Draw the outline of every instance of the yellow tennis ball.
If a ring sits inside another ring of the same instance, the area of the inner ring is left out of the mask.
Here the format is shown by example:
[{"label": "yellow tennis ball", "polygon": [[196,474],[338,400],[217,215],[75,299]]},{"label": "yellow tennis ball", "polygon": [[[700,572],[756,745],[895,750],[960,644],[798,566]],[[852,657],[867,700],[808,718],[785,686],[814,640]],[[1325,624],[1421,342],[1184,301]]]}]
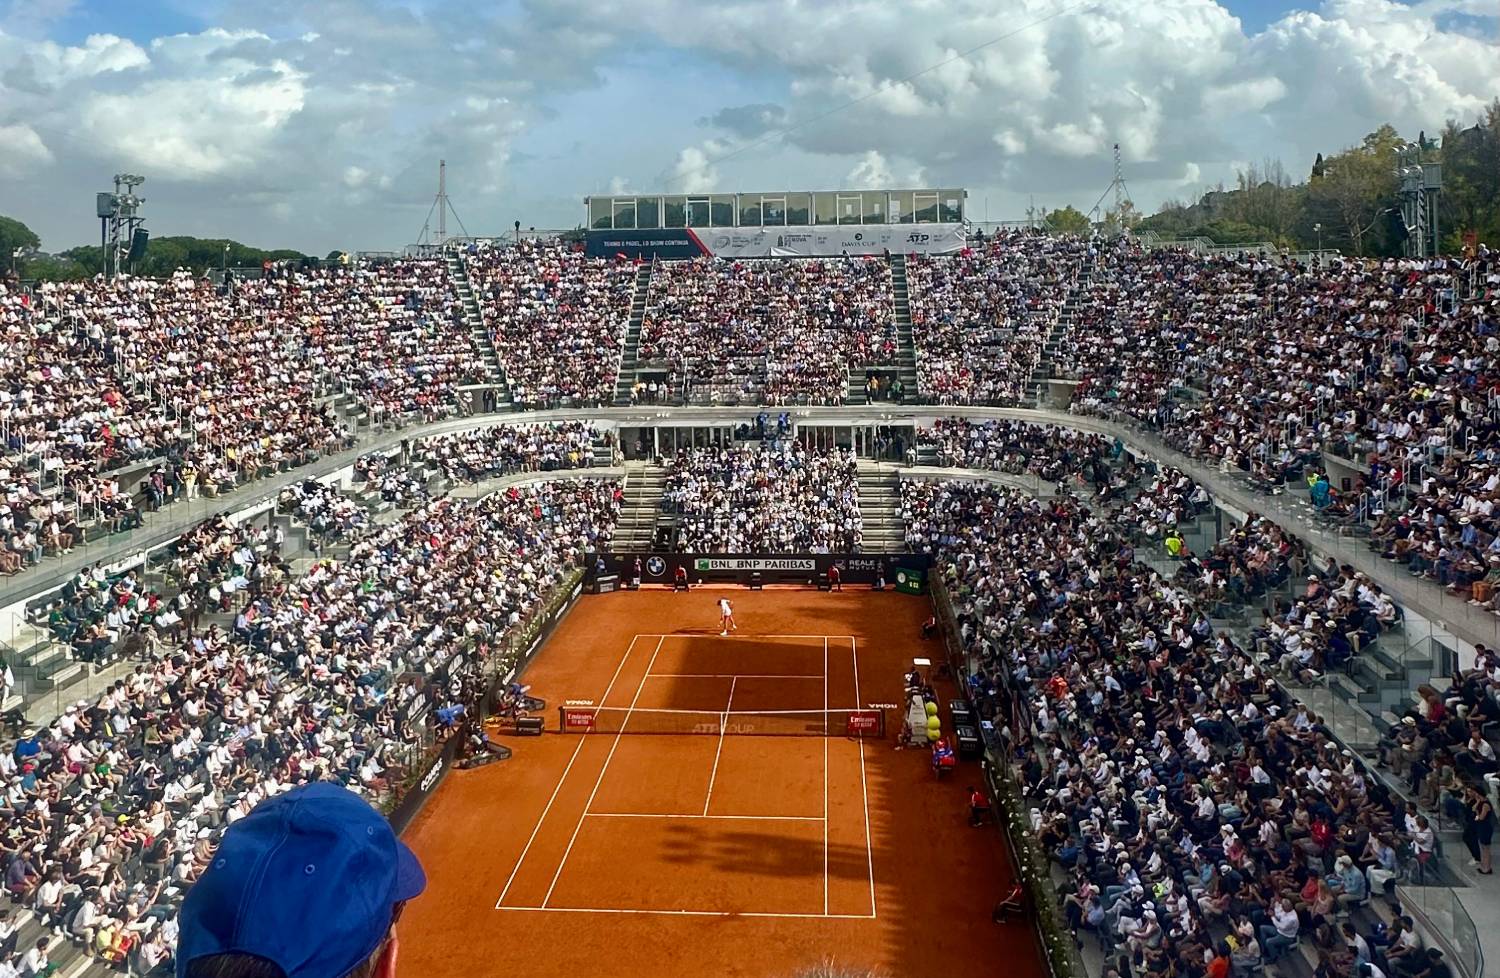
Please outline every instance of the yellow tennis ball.
[{"label": "yellow tennis ball", "polygon": [[933,717],[937,715],[939,711],[937,704],[930,701],[925,703],[925,712],[928,717]]}]

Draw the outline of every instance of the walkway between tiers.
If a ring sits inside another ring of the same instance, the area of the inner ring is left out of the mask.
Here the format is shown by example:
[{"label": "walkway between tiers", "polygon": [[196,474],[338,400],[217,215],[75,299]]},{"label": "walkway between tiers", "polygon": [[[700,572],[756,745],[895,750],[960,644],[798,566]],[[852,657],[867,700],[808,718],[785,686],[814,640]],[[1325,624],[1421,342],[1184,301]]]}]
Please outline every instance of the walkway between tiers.
[{"label": "walkway between tiers", "polygon": [[[962,417],[978,420],[1005,418],[1060,425],[1118,438],[1138,452],[1185,471],[1232,510],[1267,514],[1314,548],[1369,575],[1399,603],[1434,623],[1443,623],[1453,635],[1471,644],[1500,645],[1500,618],[1475,608],[1431,582],[1413,578],[1399,565],[1383,559],[1359,540],[1350,539],[1312,522],[1299,506],[1300,495],[1266,496],[1252,491],[1233,477],[1170,448],[1153,434],[1104,419],[1042,409],[880,404],[867,406],[795,408],[791,412],[796,424],[887,425],[894,421]],[[212,499],[185,500],[148,515],[144,527],[76,549],[72,555],[47,559],[4,583],[0,604],[6,604],[59,585],[80,567],[99,561],[114,562],[169,541],[195,523],[217,512],[242,510],[274,499],[282,487],[299,480],[331,473],[371,451],[394,449],[405,439],[423,438],[492,424],[595,420],[627,426],[650,426],[671,420],[705,425],[738,423],[753,417],[757,407],[636,407],[626,408],[578,408],[471,416],[381,433],[352,449]]]}]

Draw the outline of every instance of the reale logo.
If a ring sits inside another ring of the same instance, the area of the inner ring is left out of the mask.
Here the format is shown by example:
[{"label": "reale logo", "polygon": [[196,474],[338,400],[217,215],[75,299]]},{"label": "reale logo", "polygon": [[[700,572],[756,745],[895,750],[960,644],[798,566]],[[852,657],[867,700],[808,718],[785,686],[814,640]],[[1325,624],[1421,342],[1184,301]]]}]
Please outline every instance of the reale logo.
[{"label": "reale logo", "polygon": [[658,556],[652,555],[646,562],[645,567],[648,574],[653,577],[660,577],[664,574],[666,566],[664,559]]}]

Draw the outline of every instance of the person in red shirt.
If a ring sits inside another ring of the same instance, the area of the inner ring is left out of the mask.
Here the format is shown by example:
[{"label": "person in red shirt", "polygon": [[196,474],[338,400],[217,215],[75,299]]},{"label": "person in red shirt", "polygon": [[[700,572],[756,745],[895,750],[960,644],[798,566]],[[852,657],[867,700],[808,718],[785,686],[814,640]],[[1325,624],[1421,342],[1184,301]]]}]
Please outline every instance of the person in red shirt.
[{"label": "person in red shirt", "polygon": [[989,819],[991,808],[989,798],[982,790],[970,786],[966,789],[969,795],[970,815],[969,826],[979,826]]},{"label": "person in red shirt", "polygon": [[841,573],[838,566],[835,564],[829,566],[828,575],[829,587],[830,591],[841,591]]}]

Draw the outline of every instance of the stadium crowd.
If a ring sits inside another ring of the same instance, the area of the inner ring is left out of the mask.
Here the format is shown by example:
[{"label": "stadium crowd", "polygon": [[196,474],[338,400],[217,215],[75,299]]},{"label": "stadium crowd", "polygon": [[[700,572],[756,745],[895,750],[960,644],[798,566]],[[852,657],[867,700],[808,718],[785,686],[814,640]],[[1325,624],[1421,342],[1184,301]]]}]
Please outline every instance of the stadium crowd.
[{"label": "stadium crowd", "polygon": [[[410,414],[430,422],[454,412],[453,387],[485,381],[485,363],[468,329],[464,327],[460,300],[442,260],[388,260],[353,266],[328,266],[292,274],[284,284],[289,304],[298,317],[307,366],[319,378],[349,383],[360,393],[376,423]],[[243,288],[273,288],[284,283],[253,283]]]},{"label": "stadium crowd", "polygon": [[0,376],[0,432],[5,499],[0,525],[6,541],[0,571],[15,572],[48,552],[67,551],[89,532],[127,528],[138,523],[129,474],[154,459],[162,462],[144,490],[152,505],[160,505],[170,490],[187,497],[217,494],[246,481],[312,461],[322,453],[350,444],[348,430],[313,399],[315,384],[288,334],[295,335],[279,285],[227,295],[183,273],[164,279],[42,283],[31,295],[0,289]]},{"label": "stadium crowd", "polygon": [[934,450],[938,465],[1018,474],[1027,473],[1049,482],[1059,483],[1071,478],[1087,479],[1096,485],[1109,482],[1109,461],[1124,456],[1123,446],[1102,435],[1049,424],[1039,424],[1011,419],[995,419],[979,422],[961,418],[937,418],[932,427],[917,427],[913,459],[925,449]]},{"label": "stadium crowd", "polygon": [[905,264],[920,391],[939,404],[1020,404],[1070,291],[1100,246],[1092,239],[1047,236],[1029,229],[998,233],[965,249],[957,256],[910,256]]},{"label": "stadium crowd", "polygon": [[863,523],[859,507],[857,462],[853,453],[844,449],[814,450],[790,440],[775,446],[683,449],[669,462],[661,506],[677,514],[675,548],[696,553],[833,553],[858,552],[862,542]]},{"label": "stadium crowd", "polygon": [[846,399],[850,368],[892,364],[896,355],[890,266],[885,260],[860,258],[754,261],[703,258],[658,265],[653,278],[650,301],[641,328],[639,362],[666,365],[668,392],[683,391],[686,400],[695,402],[787,404],[791,403],[840,404]]},{"label": "stadium crowd", "polygon": [[526,240],[512,247],[477,244],[464,251],[463,259],[515,404],[526,407],[609,404],[613,401],[621,348],[629,318],[637,268],[628,261],[592,258],[562,243]]},{"label": "stadium crowd", "polygon": [[1493,353],[1500,345],[1500,269],[1491,261],[1451,259],[1343,259],[1312,267],[1287,257],[1246,254],[1201,256],[1182,251],[1147,251],[1124,239],[1102,252],[1060,369],[1079,378],[1075,410],[1119,415],[1154,426],[1181,449],[1280,487],[1303,472],[1325,446],[1370,471],[1354,494],[1367,512],[1382,511],[1423,466],[1440,473],[1451,489],[1473,476],[1461,462],[1487,465],[1495,433]]},{"label": "stadium crowd", "polygon": [[594,447],[596,442],[612,443],[612,436],[583,421],[541,424],[498,425],[423,439],[413,447],[413,458],[439,468],[451,483],[469,483],[520,472],[550,471],[588,467],[594,464]]},{"label": "stadium crowd", "polygon": [[[607,543],[618,507],[614,485],[597,480],[517,486],[475,502],[425,501],[390,526],[347,525],[348,557],[317,562],[297,576],[282,556],[280,531],[217,517],[182,535],[163,571],[175,597],[150,592],[132,573],[114,579],[95,566],[70,581],[67,600],[86,617],[128,611],[138,665],[97,699],[80,701],[0,757],[7,889],[15,901],[98,958],[144,975],[170,966],[179,900],[212,858],[219,833],[264,798],[310,780],[336,780],[378,802],[405,775],[463,671],[479,669],[502,651],[508,631],[527,621],[589,548]],[[298,510],[318,514],[343,510],[335,491],[313,484],[296,496]],[[0,967],[27,974],[29,949],[0,943]],[[57,604],[48,616],[59,631],[75,626]]]},{"label": "stadium crowd", "polygon": [[[1280,692],[1255,653],[1214,632],[1191,593],[1134,560],[1123,532],[1069,500],[1042,501],[1002,488],[914,481],[903,485],[909,545],[941,555],[943,577],[954,595],[965,649],[982,665],[975,691],[1006,729],[1026,787],[1039,809],[1033,820],[1040,843],[1066,874],[1061,906],[1071,927],[1093,931],[1121,973],[1212,975],[1216,957],[1241,977],[1305,945],[1330,974],[1353,975],[1360,960],[1347,910],[1382,892],[1399,871],[1397,847],[1431,844],[1425,816],[1412,817],[1355,758],[1339,749],[1318,717]],[[1397,940],[1381,950],[1383,962],[1410,951]]]}]

